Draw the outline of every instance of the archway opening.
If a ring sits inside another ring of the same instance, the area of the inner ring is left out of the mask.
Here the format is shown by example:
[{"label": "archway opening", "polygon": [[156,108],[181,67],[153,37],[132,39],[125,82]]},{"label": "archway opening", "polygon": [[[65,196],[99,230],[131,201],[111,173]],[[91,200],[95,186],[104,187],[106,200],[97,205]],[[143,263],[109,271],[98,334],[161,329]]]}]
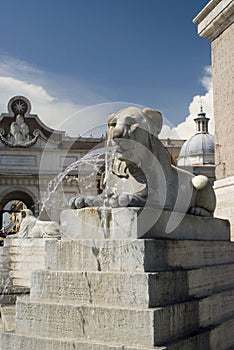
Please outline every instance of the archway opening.
[{"label": "archway opening", "polygon": [[5,237],[8,235],[17,233],[20,227],[20,218],[21,220],[20,214],[21,210],[29,208],[33,211],[34,205],[32,198],[28,194],[19,191],[20,192],[12,192],[6,195],[2,200],[0,206],[1,207],[0,214],[0,236]]}]

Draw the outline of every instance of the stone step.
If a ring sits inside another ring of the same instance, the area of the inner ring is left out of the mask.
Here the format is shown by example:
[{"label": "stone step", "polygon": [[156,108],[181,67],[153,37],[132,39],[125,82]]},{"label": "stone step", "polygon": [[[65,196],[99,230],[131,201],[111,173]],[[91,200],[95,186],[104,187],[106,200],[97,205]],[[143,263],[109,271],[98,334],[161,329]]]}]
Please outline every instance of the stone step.
[{"label": "stone step", "polygon": [[163,240],[138,239],[136,240],[89,240],[71,241],[65,240],[54,242],[48,241],[46,245],[46,268],[54,270],[85,271],[146,271],[151,272],[160,270],[165,270],[178,268],[189,269],[223,264],[234,263],[234,242],[213,241]]},{"label": "stone step", "polygon": [[[66,338],[90,339],[107,342],[111,340],[121,342],[127,345],[137,345],[146,346],[161,345],[165,342],[172,341],[179,337],[185,336],[192,332],[198,331],[201,328],[213,326],[225,320],[234,318],[234,288],[226,291],[214,294],[204,298],[157,308],[127,307],[100,306],[71,303],[67,301],[63,303],[32,299],[18,300],[17,305],[17,330],[21,332],[46,336],[53,334],[58,337],[62,335]],[[61,323],[61,315],[65,319]]]},{"label": "stone step", "polygon": [[24,295],[29,294],[30,290],[29,288],[23,286],[8,284],[6,284],[0,291],[1,295],[0,296],[0,305],[14,305],[16,302],[17,297],[20,296]]},{"label": "stone step", "polygon": [[6,279],[8,282],[9,278],[9,268],[0,268],[0,286],[4,286],[6,282],[5,283]]},{"label": "stone step", "polygon": [[14,247],[19,248],[28,248],[32,247],[36,248],[40,247],[44,247],[46,241],[51,241],[56,240],[58,239],[48,238],[10,238],[10,237],[4,240],[4,245],[3,250],[6,251],[6,248],[10,247],[10,248]]},{"label": "stone step", "polygon": [[16,309],[15,305],[10,305],[5,306],[1,306],[0,308],[2,325],[3,326],[3,330],[7,332],[14,331],[15,329],[15,319]]},{"label": "stone step", "polygon": [[124,308],[110,306],[108,307],[101,306],[79,305],[70,304],[67,302],[63,304],[60,303],[38,300],[23,299],[19,298],[17,304],[16,333],[36,335],[47,337],[51,336],[61,338],[75,338],[81,341],[91,339],[98,342],[107,342],[111,341],[128,346],[152,347],[154,345],[162,345],[164,342],[173,340],[181,336],[187,335],[199,328],[198,307],[198,301],[193,301],[177,304],[162,308],[158,308],[146,309],[138,307]]},{"label": "stone step", "polygon": [[105,343],[88,341],[86,340],[80,341],[76,339],[61,339],[49,337],[44,337],[11,333],[6,333],[0,334],[0,350],[10,350],[14,349],[27,350],[50,350],[54,349],[59,350],[131,350],[205,350],[230,350],[234,348],[234,320],[228,320],[223,323],[214,327],[206,329],[202,329],[198,334],[189,336],[171,343],[164,346],[143,347],[137,346],[126,346],[122,343],[121,345],[112,343]]},{"label": "stone step", "polygon": [[131,306],[132,305],[139,305],[143,307],[154,307],[184,301],[196,297],[203,297],[215,292],[222,291],[229,288],[234,287],[234,264],[228,264],[226,265],[214,266],[206,268],[188,270],[166,271],[160,271],[153,273],[137,272],[92,272],[37,270],[32,272],[31,286],[31,298],[58,300],[56,301],[68,300],[87,304]]},{"label": "stone step", "polygon": [[40,247],[32,246],[28,246],[30,247],[24,246],[11,246],[13,247],[8,246],[10,247],[5,247],[5,254],[9,255],[10,254],[17,255],[21,255],[22,253],[27,256],[33,253],[38,254],[42,253],[44,251],[44,247],[38,246]]},{"label": "stone step", "polygon": [[[0,335],[0,350],[10,350],[14,349],[27,350],[50,350],[54,349],[59,350],[166,350],[169,348],[163,347],[148,347],[130,346],[118,345],[111,343],[107,344],[99,342],[83,341],[79,341],[76,339],[62,339],[43,337],[10,333],[4,333]],[[204,348],[198,349],[199,348],[194,349],[190,348],[189,350],[204,350]],[[171,348],[170,348],[170,350],[175,350]]]}]

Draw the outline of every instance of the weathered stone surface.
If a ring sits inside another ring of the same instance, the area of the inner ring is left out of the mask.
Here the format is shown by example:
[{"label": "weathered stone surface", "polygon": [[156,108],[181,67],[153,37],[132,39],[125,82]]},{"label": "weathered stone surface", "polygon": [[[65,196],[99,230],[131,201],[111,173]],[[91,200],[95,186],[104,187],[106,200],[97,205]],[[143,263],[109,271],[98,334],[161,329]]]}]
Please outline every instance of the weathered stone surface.
[{"label": "weathered stone surface", "polygon": [[15,329],[15,305],[13,306],[9,306],[9,305],[7,306],[1,306],[0,310],[1,312],[1,319],[3,327],[3,330],[7,332],[14,331]]},{"label": "weathered stone surface", "polygon": [[[53,350],[51,349],[61,350],[123,350],[123,346],[112,343],[107,344],[98,342],[86,341],[79,341],[76,339],[67,340],[43,337],[38,337],[27,335],[5,333],[0,335],[0,349],[3,350],[21,349],[30,350]],[[156,346],[152,347],[128,346],[124,346],[124,350],[199,350],[227,350],[227,349],[231,350],[234,343],[233,321],[227,321],[221,325],[205,331],[204,329],[202,333],[195,335],[191,335],[184,339],[161,347]]]},{"label": "weathered stone surface", "polygon": [[[71,240],[65,239],[60,241],[48,240],[45,245],[46,255],[45,268],[33,272],[31,293],[30,297],[22,297],[18,299],[16,309],[16,326],[15,333],[3,333],[0,340],[0,350],[75,350],[151,350],[155,349],[166,350],[218,350],[228,350],[234,346],[233,324],[234,310],[234,243],[226,241],[150,239],[89,239]],[[218,339],[221,335],[221,331],[225,332],[226,339],[221,345]]]},{"label": "weathered stone surface", "polygon": [[146,346],[161,345],[163,343],[188,334],[198,327],[199,322],[198,315],[198,305],[197,301],[175,304],[162,308],[145,309],[138,307],[125,308],[121,307],[105,307],[78,305],[66,303],[66,305],[48,301],[24,300],[20,299],[17,303],[16,333],[38,335],[47,337],[51,335],[60,338],[77,338],[80,340],[89,340],[94,339],[98,342],[106,342],[111,341],[128,346],[138,345],[139,346]]},{"label": "weathered stone surface", "polygon": [[234,241],[234,209],[233,205],[234,189],[234,176],[231,176],[226,178],[215,181],[214,188],[216,193],[217,199],[217,204],[215,212],[215,216],[216,216],[223,219],[228,219],[230,220],[231,230],[231,240]]},{"label": "weathered stone surface", "polygon": [[207,240],[230,240],[230,225],[228,221],[214,218],[202,217],[147,207],[141,211],[140,208],[113,208],[93,207],[95,208],[72,209],[66,210],[61,213],[61,226],[63,234],[68,238],[77,240],[84,239],[125,239],[148,238],[176,239]]},{"label": "weathered stone surface", "polygon": [[[30,336],[10,334],[5,333],[0,336],[0,350],[12,350],[13,348],[17,349],[34,350],[50,350],[54,349],[59,350],[165,350],[170,348],[165,347],[154,347],[124,346],[112,343],[107,344],[98,342],[86,341],[79,341],[76,339],[69,340],[43,337],[44,338]],[[190,348],[185,350],[204,350],[204,347],[202,348]],[[175,349],[170,347],[171,350]]]},{"label": "weathered stone surface", "polygon": [[11,282],[12,281],[6,281],[6,284],[1,287],[0,290],[0,305],[11,305],[15,304],[16,300],[17,297],[23,295],[29,294],[30,290],[28,287],[16,286],[12,285]]},{"label": "weathered stone surface", "polygon": [[173,240],[160,240],[142,239],[140,240],[91,240],[69,241],[67,240],[55,242],[48,241],[46,245],[46,267],[50,269],[59,270],[82,271],[136,271],[134,272],[146,271],[151,272],[161,270],[167,270],[171,268],[181,268],[188,269],[221,264],[234,263],[234,242],[203,241]]},{"label": "weathered stone surface", "polygon": [[[45,267],[45,249],[46,239],[28,238],[16,238],[12,239],[8,238],[10,239],[5,239],[4,244],[2,248],[3,252],[2,257],[2,265],[8,269],[8,277],[12,285],[19,286],[30,287],[31,272],[35,269],[37,269]],[[53,241],[58,241],[55,239],[50,239]]]},{"label": "weathered stone surface", "polygon": [[210,331],[210,348],[211,350],[215,349],[224,350],[232,350],[234,347],[234,331],[233,333],[234,325],[234,321],[232,318],[231,320],[227,320],[227,321],[222,323]]},{"label": "weathered stone surface", "polygon": [[114,305],[125,306],[138,305],[142,307],[153,307],[170,303],[188,300],[194,297],[198,298],[216,292],[222,291],[229,288],[234,287],[234,264],[228,264],[226,265],[182,271],[161,271],[152,273],[118,272],[91,272],[38,270],[32,273],[31,290],[31,298],[53,299],[54,301],[73,302],[96,305]]},{"label": "weathered stone surface", "polygon": [[199,325],[202,327],[206,327],[217,324],[223,321],[223,320],[227,320],[234,317],[234,289],[233,289],[222,292],[211,295],[199,300]]},{"label": "weathered stone surface", "polygon": [[120,239],[136,238],[137,226],[137,214],[138,208],[135,209],[131,208],[119,208],[113,209],[99,208],[95,208],[71,209],[62,211],[60,219],[61,219],[61,229],[63,234],[67,237],[71,239]]}]

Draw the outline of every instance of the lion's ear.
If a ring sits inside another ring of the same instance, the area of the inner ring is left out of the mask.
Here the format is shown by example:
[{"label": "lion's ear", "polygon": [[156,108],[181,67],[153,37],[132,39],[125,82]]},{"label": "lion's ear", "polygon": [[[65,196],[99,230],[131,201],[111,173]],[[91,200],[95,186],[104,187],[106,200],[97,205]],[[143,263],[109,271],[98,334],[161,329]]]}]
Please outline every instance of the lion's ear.
[{"label": "lion's ear", "polygon": [[162,119],[162,115],[160,112],[150,108],[145,108],[144,110],[143,108],[143,113],[147,115],[147,116],[150,120],[150,128],[154,134],[158,135],[161,132],[163,120]]}]

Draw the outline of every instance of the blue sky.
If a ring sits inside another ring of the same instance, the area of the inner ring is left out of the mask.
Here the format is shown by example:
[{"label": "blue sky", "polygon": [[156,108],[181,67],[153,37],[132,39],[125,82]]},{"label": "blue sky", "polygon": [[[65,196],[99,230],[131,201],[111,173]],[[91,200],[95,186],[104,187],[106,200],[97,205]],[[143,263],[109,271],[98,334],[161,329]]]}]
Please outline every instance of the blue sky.
[{"label": "blue sky", "polygon": [[[40,110],[40,117],[53,125],[65,117],[66,109],[71,115],[77,108],[104,102],[118,101],[139,104],[161,110],[166,118],[174,125],[181,123],[189,115],[189,107],[195,95],[206,95],[208,88],[204,83],[207,73],[206,67],[210,65],[210,42],[197,36],[197,28],[191,21],[208,2],[206,0],[57,0],[21,0],[9,0],[0,2],[1,19],[0,24],[0,77],[5,78],[0,86],[1,108],[6,109],[8,94],[28,94],[36,113]],[[52,108],[46,109],[46,103],[50,104],[55,101],[61,106],[52,118]],[[47,116],[51,113],[51,120]]]}]

